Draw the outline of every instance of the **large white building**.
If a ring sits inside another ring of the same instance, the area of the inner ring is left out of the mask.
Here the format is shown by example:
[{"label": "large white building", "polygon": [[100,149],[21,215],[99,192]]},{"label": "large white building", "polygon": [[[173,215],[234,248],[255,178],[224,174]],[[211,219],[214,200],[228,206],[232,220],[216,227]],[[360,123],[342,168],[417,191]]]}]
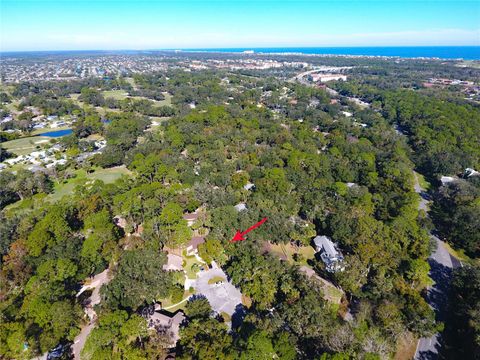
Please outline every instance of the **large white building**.
[{"label": "large white building", "polygon": [[311,74],[310,76],[312,81],[315,82],[320,82],[324,83],[325,82],[337,80],[341,80],[345,81],[347,80],[347,76],[342,74],[325,74],[319,73],[321,74]]}]

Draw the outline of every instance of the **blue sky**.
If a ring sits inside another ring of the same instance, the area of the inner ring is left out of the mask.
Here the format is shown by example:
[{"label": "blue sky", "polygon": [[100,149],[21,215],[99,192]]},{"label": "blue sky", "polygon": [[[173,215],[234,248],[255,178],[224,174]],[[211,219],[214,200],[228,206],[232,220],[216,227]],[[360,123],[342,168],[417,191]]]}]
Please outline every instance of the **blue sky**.
[{"label": "blue sky", "polygon": [[425,46],[448,45],[480,45],[480,0],[462,1],[432,0],[428,1],[390,1],[386,0],[366,1],[321,1],[181,1],[136,1],[132,0],[116,1],[86,1],[0,0],[0,51],[42,50],[103,49],[137,49],[235,47],[280,47],[325,46]]}]

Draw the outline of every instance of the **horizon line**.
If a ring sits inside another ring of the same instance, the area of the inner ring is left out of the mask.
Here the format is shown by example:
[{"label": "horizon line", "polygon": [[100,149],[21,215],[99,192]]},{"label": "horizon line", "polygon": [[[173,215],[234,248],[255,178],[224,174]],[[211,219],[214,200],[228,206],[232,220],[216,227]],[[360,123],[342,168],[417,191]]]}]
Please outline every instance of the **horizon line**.
[{"label": "horizon line", "polygon": [[51,52],[66,52],[70,51],[74,52],[93,51],[105,52],[126,51],[184,51],[188,52],[191,51],[214,50],[238,50],[242,49],[246,50],[267,49],[337,49],[360,48],[437,48],[448,47],[452,48],[475,47],[480,48],[480,44],[476,45],[383,45],[374,45],[332,46],[274,46],[250,47],[246,46],[226,47],[198,47],[176,48],[129,48],[107,49],[92,48],[92,49],[85,48],[71,49],[57,49],[35,50],[0,50],[0,54],[7,53]]}]

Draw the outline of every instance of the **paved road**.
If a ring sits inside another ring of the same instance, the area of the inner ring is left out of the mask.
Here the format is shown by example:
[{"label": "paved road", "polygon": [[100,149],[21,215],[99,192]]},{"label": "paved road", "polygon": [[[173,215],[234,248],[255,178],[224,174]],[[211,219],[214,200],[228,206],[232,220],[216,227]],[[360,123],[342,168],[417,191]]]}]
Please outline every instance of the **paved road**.
[{"label": "paved road", "polygon": [[80,333],[74,340],[72,347],[72,352],[75,360],[80,360],[80,354],[85,344],[86,340],[88,336],[95,326],[96,318],[96,314],[93,308],[96,305],[100,303],[101,299],[100,294],[100,290],[103,285],[107,283],[111,280],[109,276],[109,269],[106,270],[92,278],[88,284],[84,285],[77,295],[77,297],[87,289],[94,289],[89,299],[89,303],[84,310],[89,318],[89,323],[81,329]]},{"label": "paved road", "polygon": [[[437,321],[444,321],[447,303],[447,295],[453,269],[461,265],[459,260],[451,256],[446,247],[445,243],[433,234],[430,234],[431,239],[436,243],[436,248],[429,258],[429,262],[431,269],[429,275],[434,280],[435,284],[427,290],[427,300],[430,305],[435,310]],[[438,359],[438,352],[441,347],[441,334],[438,333],[428,338],[421,338],[418,343],[414,359],[420,360],[433,359]],[[415,180],[415,191],[420,195],[421,199],[417,209],[428,212],[428,201],[425,195],[425,190],[420,186],[417,174],[414,172]]]},{"label": "paved road", "polygon": [[419,194],[420,198],[420,202],[418,208],[420,210],[424,210],[422,211],[428,212],[428,205],[429,201],[427,199],[426,194],[426,190],[421,187],[418,179],[418,175],[415,171],[414,176],[415,180],[414,187],[416,193]]},{"label": "paved road", "polygon": [[208,284],[209,280],[215,277],[220,277],[227,279],[226,275],[221,268],[214,268],[206,271],[199,272],[197,275],[197,280],[194,286],[197,294],[202,294],[207,298],[213,310],[219,313],[224,312],[232,316],[237,310],[237,306],[241,304],[241,292],[231,283],[227,281],[224,281],[220,284]]}]

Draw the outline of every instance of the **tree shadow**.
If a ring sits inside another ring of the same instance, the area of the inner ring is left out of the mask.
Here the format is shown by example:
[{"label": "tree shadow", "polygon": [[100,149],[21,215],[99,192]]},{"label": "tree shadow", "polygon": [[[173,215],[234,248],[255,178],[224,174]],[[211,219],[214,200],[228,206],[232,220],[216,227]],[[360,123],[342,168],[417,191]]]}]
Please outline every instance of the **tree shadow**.
[{"label": "tree shadow", "polygon": [[436,315],[436,319],[439,321],[444,321],[445,317],[445,313],[447,310],[447,303],[450,284],[453,274],[453,269],[445,266],[433,259],[429,259],[428,261],[431,267],[430,272],[430,276],[435,283],[427,292],[427,300],[430,305],[434,308]]},{"label": "tree shadow", "polygon": [[[453,269],[443,265],[434,259],[430,258],[428,261],[431,267],[429,275],[435,283],[427,292],[427,300],[434,310],[436,321],[444,322],[447,316],[448,306],[449,289],[453,274]],[[444,341],[441,333],[436,336],[436,341],[427,349],[418,351],[415,357],[416,360],[432,360],[441,358],[444,346]]]},{"label": "tree shadow", "polygon": [[247,313],[246,308],[242,305],[244,304],[237,304],[235,308],[235,310],[231,317],[232,327],[233,329],[237,328],[241,326],[245,317]]}]

